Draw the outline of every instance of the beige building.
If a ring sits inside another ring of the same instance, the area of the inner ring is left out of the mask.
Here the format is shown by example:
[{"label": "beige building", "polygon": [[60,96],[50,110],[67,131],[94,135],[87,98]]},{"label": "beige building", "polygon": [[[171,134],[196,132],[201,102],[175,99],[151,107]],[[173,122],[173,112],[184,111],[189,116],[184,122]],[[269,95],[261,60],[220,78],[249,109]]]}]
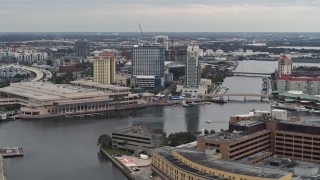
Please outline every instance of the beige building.
[{"label": "beige building", "polygon": [[285,54],[281,54],[280,58],[278,62],[278,67],[280,76],[281,75],[290,75],[292,70],[292,62],[291,55],[289,54],[283,55]]},{"label": "beige building", "polygon": [[86,81],[73,81],[68,84],[54,84],[47,82],[32,82],[12,83],[8,86],[0,89],[0,105],[18,104],[22,106],[19,112],[20,117],[25,119],[30,118],[39,118],[63,116],[84,115],[89,114],[100,113],[105,111],[136,107],[143,102],[142,101],[137,94],[133,94],[130,92],[131,88]]},{"label": "beige building", "polygon": [[99,57],[98,59],[94,59],[93,62],[93,78],[94,82],[100,83],[103,84],[111,84],[115,83],[115,61],[114,57],[108,58]]}]

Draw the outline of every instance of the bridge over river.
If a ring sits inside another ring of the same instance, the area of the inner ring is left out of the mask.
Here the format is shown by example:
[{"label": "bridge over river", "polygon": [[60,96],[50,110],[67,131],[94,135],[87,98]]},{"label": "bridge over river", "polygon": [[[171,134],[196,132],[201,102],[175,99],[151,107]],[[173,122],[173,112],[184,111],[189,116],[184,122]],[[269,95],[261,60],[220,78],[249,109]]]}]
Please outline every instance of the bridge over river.
[{"label": "bridge over river", "polygon": [[226,93],[224,94],[204,94],[200,96],[204,97],[208,97],[206,98],[211,97],[211,98],[220,97],[228,97],[229,100],[229,97],[244,97],[244,101],[246,101],[246,97],[259,97],[261,100],[261,102],[263,98],[271,98],[274,96],[270,94],[265,94],[249,93]]},{"label": "bridge over river", "polygon": [[264,77],[269,76],[269,77],[273,74],[271,73],[262,73],[246,72],[230,72],[229,75],[232,76],[238,76],[253,77]]}]

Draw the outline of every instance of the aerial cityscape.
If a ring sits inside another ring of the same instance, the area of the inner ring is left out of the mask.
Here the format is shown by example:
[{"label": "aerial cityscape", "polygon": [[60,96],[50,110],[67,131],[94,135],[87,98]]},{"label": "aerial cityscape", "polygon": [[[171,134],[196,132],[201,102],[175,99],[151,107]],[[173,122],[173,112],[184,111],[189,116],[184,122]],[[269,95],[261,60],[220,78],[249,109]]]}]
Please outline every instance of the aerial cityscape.
[{"label": "aerial cityscape", "polygon": [[250,0],[238,1],[229,0],[197,1],[113,1],[107,2],[96,0],[90,2],[69,0],[63,1],[13,0],[0,2],[0,19],[2,23],[0,30],[0,180],[58,180],[82,179],[103,180],[146,180],[150,179],[165,180],[320,180],[320,27],[317,19],[320,15],[320,1],[289,1],[285,0],[262,2]]}]

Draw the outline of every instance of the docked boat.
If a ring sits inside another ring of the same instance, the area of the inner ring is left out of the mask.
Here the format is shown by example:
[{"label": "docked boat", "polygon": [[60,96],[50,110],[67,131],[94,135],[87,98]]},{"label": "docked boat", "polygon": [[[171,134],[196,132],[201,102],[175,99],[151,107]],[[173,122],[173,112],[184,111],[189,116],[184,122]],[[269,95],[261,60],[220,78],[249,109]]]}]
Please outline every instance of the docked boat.
[{"label": "docked boat", "polygon": [[214,121],[208,120],[204,122],[208,124],[209,124],[213,122]]},{"label": "docked boat", "polygon": [[212,98],[212,102],[218,103],[222,104],[227,103],[227,100],[223,97],[222,96],[220,97]]},{"label": "docked boat", "polygon": [[182,101],[181,104],[182,107],[188,107],[189,105],[185,102],[187,101]]},{"label": "docked boat", "polygon": [[309,111],[310,113],[316,115],[320,115],[320,110],[315,110],[313,109]]},{"label": "docked boat", "polygon": [[7,114],[5,113],[1,114],[0,115],[0,120],[7,120]]},{"label": "docked boat", "polygon": [[298,108],[297,106],[296,111],[301,112],[308,112],[311,110],[304,108],[306,107],[301,106],[299,107]]}]

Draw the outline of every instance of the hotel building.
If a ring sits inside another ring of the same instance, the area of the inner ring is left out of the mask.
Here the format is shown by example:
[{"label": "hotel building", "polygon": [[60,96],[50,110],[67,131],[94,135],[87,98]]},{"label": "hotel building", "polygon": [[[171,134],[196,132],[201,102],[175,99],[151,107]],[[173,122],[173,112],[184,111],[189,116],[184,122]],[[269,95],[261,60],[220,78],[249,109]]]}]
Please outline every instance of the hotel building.
[{"label": "hotel building", "polygon": [[158,45],[135,45],[132,49],[132,77],[131,84],[142,88],[149,88],[160,87],[164,86],[164,72],[165,50],[164,46]]},{"label": "hotel building", "polygon": [[115,76],[116,72],[115,65],[115,61],[114,57],[108,58],[99,57],[98,59],[94,59],[93,62],[93,81],[98,83],[105,84],[111,84],[115,83]]}]

